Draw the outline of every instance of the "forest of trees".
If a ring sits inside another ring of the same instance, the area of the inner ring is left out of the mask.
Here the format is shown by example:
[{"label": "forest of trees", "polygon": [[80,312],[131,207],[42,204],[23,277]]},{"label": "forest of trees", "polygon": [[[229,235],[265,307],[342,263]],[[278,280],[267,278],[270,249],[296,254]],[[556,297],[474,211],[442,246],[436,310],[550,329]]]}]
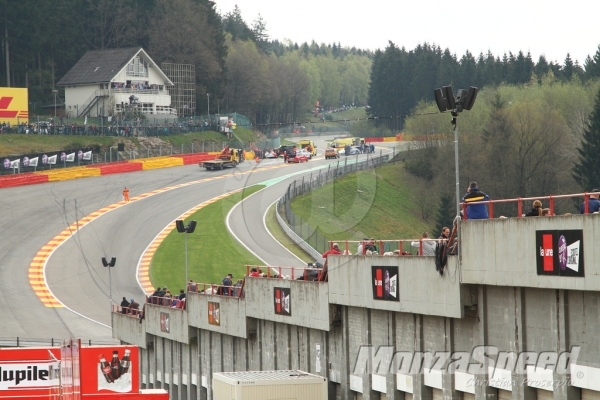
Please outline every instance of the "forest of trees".
[{"label": "forest of trees", "polygon": [[[560,82],[567,82],[573,79],[585,82],[600,77],[600,45],[593,57],[588,56],[582,66],[567,54],[562,65],[547,61],[543,54],[535,63],[529,53],[525,54],[521,51],[516,54],[493,55],[489,52],[475,57],[468,51],[459,59],[447,49],[443,50],[438,46],[426,44],[417,46],[414,50],[407,50],[390,42],[386,49],[376,51],[373,58],[371,81],[369,91],[369,114],[374,117],[409,116],[421,100],[433,100],[433,89],[450,84],[456,89],[462,88],[466,89],[470,86],[481,88],[491,85],[496,86],[502,84],[515,85],[526,84],[533,80],[541,83],[543,77],[550,73]],[[403,118],[382,119],[390,129],[400,130],[403,126]]]},{"label": "forest of trees", "polygon": [[256,123],[293,121],[313,108],[318,99],[323,106],[332,107],[351,103],[366,104],[372,54],[366,51],[343,48],[339,43],[327,45],[286,43],[269,39],[266,22],[259,16],[250,26],[245,22],[238,7],[224,15],[218,15],[214,1],[206,0],[25,0],[19,2],[0,0],[4,13],[0,21],[2,44],[0,71],[0,86],[6,86],[10,74],[10,86],[29,88],[30,103],[52,103],[54,85],[79,59],[87,50],[137,46],[144,47],[156,62],[192,63],[196,65],[197,110],[206,110],[208,100],[206,94],[210,93],[211,111],[236,112],[247,115]]}]

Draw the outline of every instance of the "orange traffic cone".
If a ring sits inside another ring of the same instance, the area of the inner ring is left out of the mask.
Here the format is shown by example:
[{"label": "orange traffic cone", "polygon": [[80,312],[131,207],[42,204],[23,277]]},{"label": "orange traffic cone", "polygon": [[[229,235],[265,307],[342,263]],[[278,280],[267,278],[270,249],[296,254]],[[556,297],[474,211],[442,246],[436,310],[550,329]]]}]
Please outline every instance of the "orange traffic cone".
[{"label": "orange traffic cone", "polygon": [[255,159],[255,160],[257,164],[260,163],[260,158],[257,156]]}]

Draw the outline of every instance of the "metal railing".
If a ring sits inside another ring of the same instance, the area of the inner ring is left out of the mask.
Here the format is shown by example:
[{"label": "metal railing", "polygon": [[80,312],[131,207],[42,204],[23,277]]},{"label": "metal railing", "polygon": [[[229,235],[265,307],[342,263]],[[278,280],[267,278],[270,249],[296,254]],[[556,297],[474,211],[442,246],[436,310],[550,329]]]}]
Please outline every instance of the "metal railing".
[{"label": "metal railing", "polygon": [[[470,206],[483,205],[488,205],[489,210],[488,213],[490,219],[494,219],[494,205],[516,204],[517,208],[516,215],[517,218],[526,217],[523,213],[523,202],[539,200],[541,201],[548,200],[549,204],[549,212],[548,216],[555,216],[556,201],[566,199],[574,199],[583,197],[584,210],[583,214],[589,214],[589,200],[591,195],[600,195],[598,192],[585,192],[583,193],[560,195],[554,195],[534,197],[505,199],[494,200],[478,201],[467,203],[465,202],[461,203],[463,214],[463,219],[468,220],[468,209]],[[506,216],[501,216],[497,218],[503,218]]]},{"label": "metal railing", "polygon": [[[310,281],[321,280],[323,266],[292,267],[278,266],[260,266],[246,265],[247,271],[247,276],[252,277],[259,277],[277,279],[305,280]],[[262,272],[263,267],[267,272]],[[256,269],[255,273],[253,273],[252,269]]]},{"label": "metal railing", "polygon": [[196,283],[189,285],[188,283],[188,292],[210,295],[215,295],[219,296],[232,297],[242,298],[244,295],[244,285],[245,281],[243,279],[241,285],[223,285],[208,283]]},{"label": "metal railing", "polygon": [[127,316],[135,318],[139,318],[143,315],[143,311],[138,308],[136,308],[124,307],[113,303],[111,311],[115,313],[123,314]]},{"label": "metal railing", "polygon": [[[424,246],[425,243],[432,243],[437,245],[437,243],[443,243],[449,239],[431,239],[417,238],[419,239],[375,240],[359,241],[351,240],[329,241],[329,250],[333,250],[335,243],[344,245],[339,247],[340,255],[363,255],[386,256],[410,256],[414,255],[423,256]],[[350,249],[350,245],[356,245],[356,253],[353,253]],[[417,249],[416,254],[412,254],[412,249]],[[362,252],[357,248],[362,244]],[[369,246],[373,246],[374,250],[368,250]]]},{"label": "metal railing", "polygon": [[165,307],[181,309],[186,309],[186,298],[180,299],[175,296],[168,297],[146,296],[146,303]]},{"label": "metal railing", "polygon": [[[321,187],[333,181],[338,177],[348,174],[371,168],[384,163],[389,159],[389,155],[381,155],[381,151],[379,156],[373,156],[367,155],[367,159],[363,161],[358,161],[358,155],[346,157],[344,162],[339,162],[336,164],[331,164],[325,169],[320,169],[318,173],[311,174],[310,177],[295,181],[289,185],[285,195],[280,198],[277,205],[277,212],[285,215],[288,228],[315,250],[320,255],[329,249],[329,239],[317,229],[297,215],[292,211],[290,205],[292,200],[298,196],[312,191],[313,189]],[[354,158],[351,162],[347,160]]]}]

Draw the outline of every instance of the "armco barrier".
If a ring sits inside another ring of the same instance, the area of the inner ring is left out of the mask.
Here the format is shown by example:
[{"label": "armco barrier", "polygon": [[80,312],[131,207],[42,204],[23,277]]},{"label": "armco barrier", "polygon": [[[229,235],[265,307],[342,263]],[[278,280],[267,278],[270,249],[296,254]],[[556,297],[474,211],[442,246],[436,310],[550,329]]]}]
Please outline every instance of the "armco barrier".
[{"label": "armco barrier", "polygon": [[95,176],[100,176],[100,169],[96,168],[78,167],[76,168],[64,169],[60,170],[39,172],[39,174],[43,174],[48,176],[48,182],[61,181]]},{"label": "armco barrier", "polygon": [[0,177],[0,188],[4,188],[21,186],[40,183],[45,183],[49,181],[47,175],[36,174],[32,173],[26,173],[28,174],[7,175]]},{"label": "armco barrier", "polygon": [[379,138],[365,138],[365,142],[369,143],[372,142],[382,142],[384,141],[382,137],[377,137]]}]

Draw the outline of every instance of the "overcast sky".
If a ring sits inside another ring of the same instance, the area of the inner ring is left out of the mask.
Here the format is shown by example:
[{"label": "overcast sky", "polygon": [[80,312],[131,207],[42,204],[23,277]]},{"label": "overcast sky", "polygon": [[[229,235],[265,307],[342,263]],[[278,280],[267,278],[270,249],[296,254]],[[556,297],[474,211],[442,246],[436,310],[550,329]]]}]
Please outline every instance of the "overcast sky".
[{"label": "overcast sky", "polygon": [[397,45],[412,49],[418,44],[425,42],[438,44],[443,49],[448,48],[459,57],[469,50],[476,56],[481,52],[491,51],[496,56],[511,51],[516,54],[520,50],[531,52],[534,62],[543,53],[549,61],[563,63],[567,53],[582,65],[588,55],[593,56],[600,45],[600,0],[501,0],[464,0],[452,1],[430,0],[371,0],[359,2],[355,0],[214,0],[219,11],[224,14],[233,10],[234,6],[238,5],[247,24],[251,25],[259,13],[266,22],[270,38],[279,40],[290,39],[294,42],[341,43],[343,47],[355,47],[365,49],[384,49],[390,40]]}]

